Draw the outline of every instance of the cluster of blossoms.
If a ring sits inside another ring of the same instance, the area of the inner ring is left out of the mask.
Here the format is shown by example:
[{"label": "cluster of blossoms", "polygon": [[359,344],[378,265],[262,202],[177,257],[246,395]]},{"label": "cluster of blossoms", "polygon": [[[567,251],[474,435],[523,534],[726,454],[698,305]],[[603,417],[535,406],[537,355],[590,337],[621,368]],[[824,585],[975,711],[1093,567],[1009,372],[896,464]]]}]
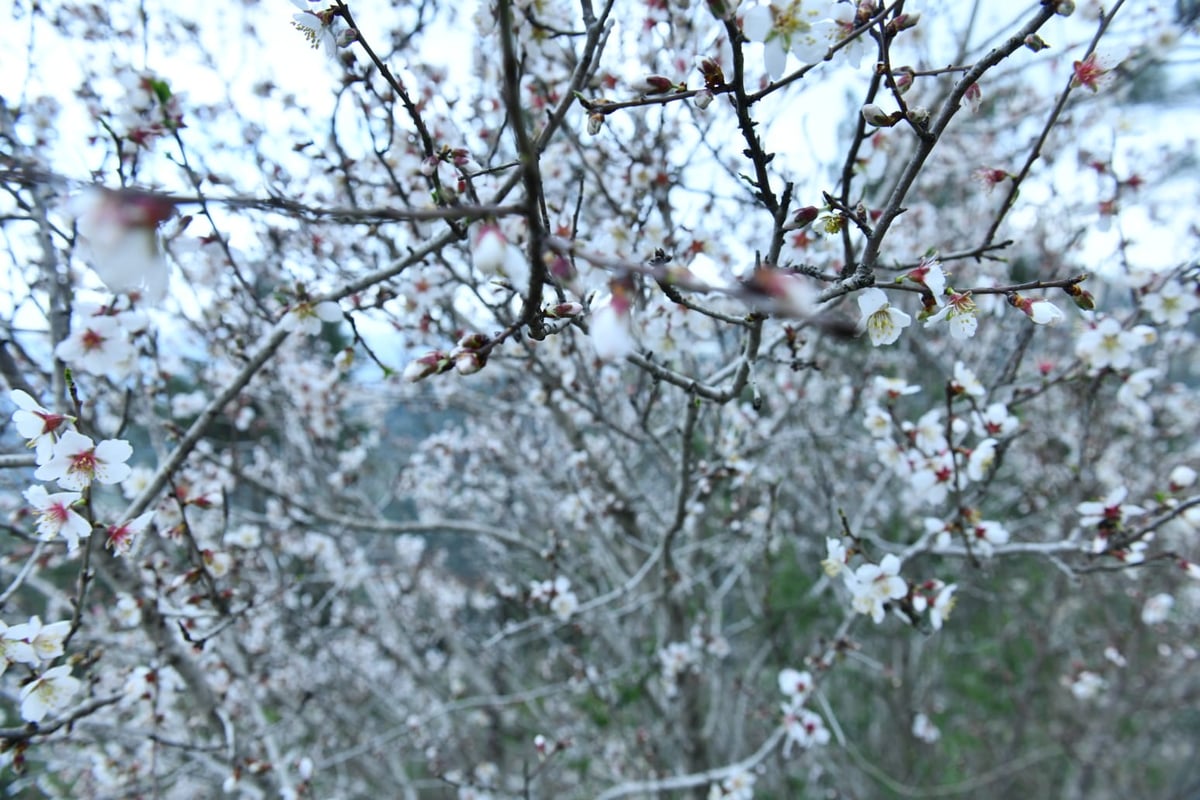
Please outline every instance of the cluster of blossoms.
[{"label": "cluster of blossoms", "polygon": [[544,604],[561,620],[566,621],[575,613],[579,606],[577,595],[570,589],[570,580],[562,576],[558,576],[552,580],[536,581],[531,584],[529,597],[532,602]]},{"label": "cluster of blossoms", "polygon": [[887,554],[878,564],[865,563],[852,570],[848,566],[850,554],[842,540],[827,536],[826,541],[827,556],[822,562],[823,570],[831,577],[842,576],[851,596],[851,606],[857,613],[870,616],[876,624],[882,622],[888,605],[893,602],[907,599],[906,608],[910,613],[909,622],[928,612],[929,623],[933,630],[940,630],[954,606],[956,585],[934,579],[910,587],[899,575],[901,562],[895,555]]},{"label": "cluster of blossoms", "polygon": [[[41,663],[53,661],[63,655],[65,640],[70,631],[70,621],[64,620],[46,625],[35,615],[26,623],[9,627],[0,621],[0,675],[13,663],[22,664],[35,668]],[[71,666],[61,665],[47,669],[40,676],[22,686],[20,696],[20,714],[24,721],[38,723],[47,716],[64,710],[81,687],[81,681],[71,676]]]},{"label": "cluster of blossoms", "polygon": [[[935,263],[918,268],[904,277],[928,288],[926,311],[922,312],[926,328],[946,322],[952,339],[963,340],[974,337],[978,326],[978,306],[969,291],[959,292],[945,288],[945,277]],[[893,306],[882,288],[871,287],[858,294],[857,301],[861,315],[859,325],[860,332],[865,332],[874,346],[889,345],[898,341],[903,330],[912,324],[913,316]],[[1014,294],[1009,297],[1010,304],[1022,311],[1036,325],[1055,325],[1063,319],[1063,312],[1047,300],[1026,298]]]},{"label": "cluster of blossoms", "polygon": [[[921,388],[893,379],[876,377],[865,411],[864,425],[873,438],[876,454],[880,462],[909,483],[911,491],[907,495],[914,503],[936,506],[945,502],[952,488],[963,489],[970,483],[986,480],[993,468],[1001,440],[1016,432],[1020,424],[1003,403],[992,403],[980,408],[986,397],[986,390],[973,371],[961,362],[957,362],[947,388],[954,398],[966,398],[971,404],[969,420],[954,414],[947,423],[941,407],[930,409],[914,422],[896,419],[895,401],[902,396],[919,392]],[[965,445],[969,432],[980,438],[972,448]]]},{"label": "cluster of blossoms", "polygon": [[786,700],[781,705],[786,736],[784,751],[786,757],[794,745],[806,750],[813,747],[827,744],[830,739],[830,734],[821,717],[804,706],[815,687],[811,674],[806,671],[799,671],[792,668],[785,668],[778,674],[778,685]]},{"label": "cluster of blossoms", "polygon": [[[76,509],[84,500],[84,493],[94,483],[119,484],[131,475],[131,469],[126,462],[132,454],[132,448],[127,441],[116,439],[104,440],[99,443],[71,428],[74,418],[48,411],[23,390],[13,390],[9,396],[17,408],[12,417],[19,434],[27,440],[27,446],[35,451],[35,460],[38,466],[33,476],[41,481],[54,481],[65,491],[50,493],[41,485],[30,486],[23,494],[37,515],[37,534],[40,541],[66,540],[69,552],[77,551],[80,539],[90,537],[92,526]],[[144,515],[121,528],[140,530],[150,522]]]}]

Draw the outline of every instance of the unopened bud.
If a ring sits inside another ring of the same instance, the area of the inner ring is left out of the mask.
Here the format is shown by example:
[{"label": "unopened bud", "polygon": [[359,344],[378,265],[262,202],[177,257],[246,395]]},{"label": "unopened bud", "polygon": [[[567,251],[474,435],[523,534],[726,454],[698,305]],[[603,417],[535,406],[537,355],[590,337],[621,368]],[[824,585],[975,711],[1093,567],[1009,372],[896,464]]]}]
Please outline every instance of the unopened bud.
[{"label": "unopened bud", "polygon": [[1038,52],[1051,46],[1036,34],[1030,34],[1024,38],[1024,46],[1034,52]]},{"label": "unopened bud", "polygon": [[659,75],[650,75],[635,84],[634,88],[643,94],[650,95],[663,94],[674,91],[678,88],[669,78]]},{"label": "unopened bud", "polygon": [[460,348],[472,350],[477,350],[488,344],[490,340],[489,337],[481,333],[471,333],[462,336],[456,345]]},{"label": "unopened bud", "polygon": [[462,375],[468,375],[476,373],[482,369],[486,362],[486,357],[473,350],[456,349],[452,355],[454,367],[457,372]]},{"label": "unopened bud", "polygon": [[1082,310],[1090,311],[1095,309],[1095,303],[1093,295],[1089,292],[1083,289],[1077,284],[1071,284],[1063,288],[1065,292],[1071,297],[1076,306]]},{"label": "unopened bud", "polygon": [[906,94],[913,85],[914,77],[914,71],[912,67],[905,66],[897,68],[893,71],[893,76],[895,83],[896,90],[901,94]]},{"label": "unopened bud", "polygon": [[353,28],[349,28],[340,32],[337,37],[337,46],[341,48],[347,47],[355,42],[359,40],[359,32]]},{"label": "unopened bud", "polygon": [[893,18],[888,24],[887,28],[888,34],[893,34],[913,28],[918,24],[921,15],[918,13],[903,13]]},{"label": "unopened bud", "polygon": [[447,354],[441,351],[431,351],[409,363],[405,368],[402,376],[405,381],[415,383],[431,375],[447,371],[452,366],[452,362]]},{"label": "unopened bud", "polygon": [[913,123],[922,128],[927,126],[930,120],[931,115],[928,108],[922,106],[918,106],[909,109],[909,118]]},{"label": "unopened bud", "polygon": [[588,115],[587,130],[587,134],[594,136],[599,133],[604,123],[604,115],[598,112],[594,112]]},{"label": "unopened bud", "polygon": [[895,122],[890,115],[885,112],[877,104],[866,104],[861,108],[861,113],[865,121],[869,124],[878,127],[889,127],[894,126]]},{"label": "unopened bud", "polygon": [[693,97],[693,101],[699,110],[704,110],[713,102],[713,94],[708,89],[704,89],[697,92]]},{"label": "unopened bud", "polygon": [[544,316],[554,319],[569,318],[577,316],[584,311],[582,304],[575,302],[566,302],[547,307],[543,312]]},{"label": "unopened bud", "polygon": [[1058,0],[1055,4],[1055,12],[1057,15],[1067,17],[1073,15],[1075,8],[1075,4],[1073,0]]},{"label": "unopened bud", "polygon": [[802,228],[812,223],[818,217],[820,210],[814,206],[806,206],[797,210],[792,219],[792,225],[797,228]]}]

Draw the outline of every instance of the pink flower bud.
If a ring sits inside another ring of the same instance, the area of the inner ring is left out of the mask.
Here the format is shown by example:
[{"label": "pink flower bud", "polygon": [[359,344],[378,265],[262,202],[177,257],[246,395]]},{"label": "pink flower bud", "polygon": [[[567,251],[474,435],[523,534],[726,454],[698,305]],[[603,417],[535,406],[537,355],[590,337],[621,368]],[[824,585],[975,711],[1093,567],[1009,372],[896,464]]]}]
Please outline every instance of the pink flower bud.
[{"label": "pink flower bud", "polygon": [[409,363],[404,370],[402,376],[405,381],[414,383],[432,375],[447,371],[452,365],[450,358],[445,352],[435,350],[425,354]]},{"label": "pink flower bud", "polygon": [[797,210],[792,219],[792,225],[797,228],[802,228],[807,226],[817,219],[820,212],[819,209],[813,206],[806,206]]},{"label": "pink flower bud", "polygon": [[567,302],[554,305],[545,309],[543,313],[548,318],[558,319],[563,318],[571,318],[577,316],[584,311],[582,304],[575,302]]},{"label": "pink flower bud", "polygon": [[485,224],[478,229],[473,252],[473,260],[477,268],[489,275],[496,274],[502,271],[507,257],[507,242],[499,227],[494,224]]}]

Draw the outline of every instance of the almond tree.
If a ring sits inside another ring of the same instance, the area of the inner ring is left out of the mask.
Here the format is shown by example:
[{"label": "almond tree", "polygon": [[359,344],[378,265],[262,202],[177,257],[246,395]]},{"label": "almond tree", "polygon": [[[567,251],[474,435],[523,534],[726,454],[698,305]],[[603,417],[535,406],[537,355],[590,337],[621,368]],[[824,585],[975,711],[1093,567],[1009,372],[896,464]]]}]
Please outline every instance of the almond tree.
[{"label": "almond tree", "polygon": [[1078,797],[1183,796],[1195,788],[1192,721],[1177,712],[1196,699],[1197,563],[1196,229],[1181,211],[1193,144],[1167,135],[1196,21],[1185,7],[1039,1],[1019,11],[985,3],[490,0],[470,7],[430,0],[398,6],[363,1],[192,10],[165,3],[17,4],[12,86],[0,110],[6,273],[0,361],[12,406],[4,466],[7,539],[0,602],[5,782],[26,797],[709,797],[1016,795]]}]

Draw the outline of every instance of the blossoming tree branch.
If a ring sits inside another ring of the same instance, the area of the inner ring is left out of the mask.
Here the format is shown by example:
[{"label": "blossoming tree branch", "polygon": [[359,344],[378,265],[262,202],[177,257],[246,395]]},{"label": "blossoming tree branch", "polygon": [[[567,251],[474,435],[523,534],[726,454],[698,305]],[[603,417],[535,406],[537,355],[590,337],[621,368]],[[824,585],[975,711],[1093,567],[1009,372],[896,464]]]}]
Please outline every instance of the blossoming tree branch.
[{"label": "blossoming tree branch", "polygon": [[1194,721],[1180,713],[1200,691],[1200,489],[1197,227],[1186,213],[1196,186],[1188,64],[1198,34],[1196,5],[1040,0],[1024,5],[863,0],[525,0],[249,3],[210,13],[162,2],[92,4],[16,2],[0,103],[0,229],[4,230],[0,368],[7,385],[0,496],[0,781],[22,797],[698,798],[923,796],[1146,797],[1195,793]]}]

